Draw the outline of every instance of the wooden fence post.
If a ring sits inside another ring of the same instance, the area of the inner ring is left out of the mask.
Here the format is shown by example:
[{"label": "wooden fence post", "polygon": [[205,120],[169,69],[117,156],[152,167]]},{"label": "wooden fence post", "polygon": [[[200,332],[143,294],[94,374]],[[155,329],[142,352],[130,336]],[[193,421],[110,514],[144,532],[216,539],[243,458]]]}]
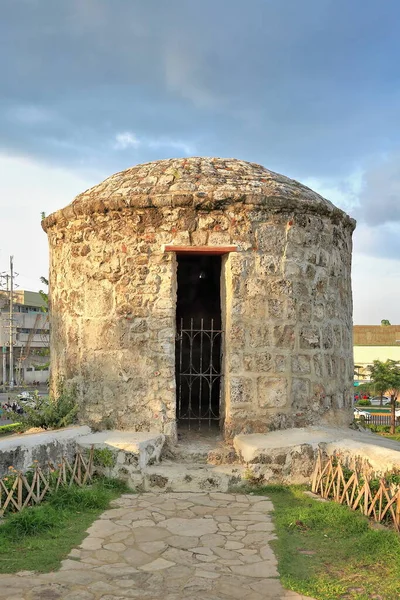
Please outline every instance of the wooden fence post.
[{"label": "wooden fence post", "polygon": [[[89,458],[87,464],[80,452],[77,453],[72,467],[66,457],[63,457],[58,465],[59,469],[58,478],[52,477],[52,471],[53,465],[48,462],[46,473],[41,468],[37,463],[33,469],[32,480],[30,484],[24,473],[13,470],[11,475],[0,478],[0,517],[3,516],[7,508],[19,511],[27,506],[40,503],[51,488],[57,490],[62,485],[77,485],[82,486],[92,480],[92,470],[94,449],[92,447],[89,453]],[[11,488],[9,486],[12,481]]]}]

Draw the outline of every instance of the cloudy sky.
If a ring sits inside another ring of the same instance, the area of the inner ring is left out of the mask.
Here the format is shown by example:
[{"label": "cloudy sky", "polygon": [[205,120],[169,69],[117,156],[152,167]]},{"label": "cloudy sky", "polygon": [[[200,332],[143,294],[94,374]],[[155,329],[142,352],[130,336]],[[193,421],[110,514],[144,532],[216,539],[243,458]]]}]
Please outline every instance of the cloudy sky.
[{"label": "cloudy sky", "polygon": [[233,157],[253,161],[306,183],[357,218],[358,226],[354,238],[354,322],[360,324],[377,324],[384,318],[400,324],[400,37],[398,32],[400,7],[396,0],[200,0],[1,0],[0,41],[1,84],[0,89],[0,272],[8,269],[8,255],[13,254],[21,288],[39,289],[39,277],[47,272],[47,239],[40,226],[40,212],[49,213],[69,203],[75,195],[114,172],[137,163],[175,156],[198,155]]}]

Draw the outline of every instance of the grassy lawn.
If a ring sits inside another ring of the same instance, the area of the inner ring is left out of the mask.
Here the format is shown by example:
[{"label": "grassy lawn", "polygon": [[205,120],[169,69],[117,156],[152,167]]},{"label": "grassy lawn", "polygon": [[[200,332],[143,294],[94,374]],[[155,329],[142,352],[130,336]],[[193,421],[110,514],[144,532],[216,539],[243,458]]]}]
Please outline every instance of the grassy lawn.
[{"label": "grassy lawn", "polygon": [[286,588],[320,600],[336,600],[340,599],[363,600],[397,600],[400,596],[400,536],[393,531],[373,528],[366,518],[344,506],[331,502],[319,502],[306,496],[300,487],[267,486],[252,493],[268,495],[273,502],[275,510],[274,518],[278,539],[271,544],[277,555],[282,583]]},{"label": "grassy lawn", "polygon": [[125,485],[119,482],[104,480],[83,488],[74,487],[61,489],[50,496],[48,500],[39,506],[25,509],[19,513],[11,514],[5,518],[4,524],[0,528],[0,573],[12,573],[24,570],[46,572],[59,568],[61,560],[65,558],[73,547],[79,545],[85,536],[85,531],[109,505],[110,501],[127,491]]},{"label": "grassy lawn", "polygon": [[394,440],[400,442],[400,427],[396,426],[396,433],[394,434],[390,434],[389,431],[389,426],[375,425],[366,425],[367,428],[373,433],[375,433],[384,437],[388,439]]},{"label": "grassy lawn", "polygon": [[398,433],[397,433],[393,435],[384,433],[379,435],[383,435],[382,436],[395,441],[400,442],[400,434]]}]

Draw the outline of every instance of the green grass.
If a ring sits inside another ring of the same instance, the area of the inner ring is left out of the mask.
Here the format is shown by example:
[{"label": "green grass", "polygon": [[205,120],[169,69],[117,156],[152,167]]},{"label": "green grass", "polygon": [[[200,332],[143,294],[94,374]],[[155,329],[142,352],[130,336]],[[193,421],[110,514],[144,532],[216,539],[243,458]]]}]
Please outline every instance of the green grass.
[{"label": "green grass", "polygon": [[400,442],[400,433],[392,434],[384,433],[379,434],[388,439],[390,439],[399,442]]},{"label": "green grass", "polygon": [[373,433],[375,433],[388,439],[394,440],[400,442],[400,427],[396,426],[396,433],[394,434],[389,434],[390,426],[374,425],[366,425],[367,428]]},{"label": "green grass", "polygon": [[267,494],[274,504],[274,519],[278,537],[272,544],[273,548],[277,555],[282,584],[287,588],[319,600],[369,600],[374,598],[384,600],[397,600],[400,596],[400,536],[391,530],[373,529],[368,519],[344,506],[331,502],[319,502],[306,496],[301,487],[267,486],[252,492],[259,494]]},{"label": "green grass", "polygon": [[48,500],[39,506],[24,509],[20,512],[7,516],[4,523],[0,528],[0,573],[13,573],[23,570],[30,570],[40,572],[46,572],[59,568],[61,560],[65,558],[73,547],[79,545],[85,536],[85,531],[109,504],[112,499],[127,491],[125,484],[117,481],[104,479],[84,488],[73,487],[69,488],[63,488],[49,496]]}]

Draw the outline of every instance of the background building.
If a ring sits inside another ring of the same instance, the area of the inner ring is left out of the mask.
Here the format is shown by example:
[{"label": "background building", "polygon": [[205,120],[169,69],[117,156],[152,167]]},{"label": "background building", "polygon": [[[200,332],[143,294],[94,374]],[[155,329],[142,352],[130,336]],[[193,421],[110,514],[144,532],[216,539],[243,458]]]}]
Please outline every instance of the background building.
[{"label": "background building", "polygon": [[[14,294],[13,319],[14,374],[14,380],[16,384],[37,382],[42,383],[46,382],[49,376],[49,319],[44,300],[39,293],[22,290],[17,290]],[[1,360],[1,381],[9,381],[10,330],[9,311],[9,292],[0,291],[0,346],[6,357],[6,373],[4,373],[4,362]]]},{"label": "background building", "polygon": [[400,362],[400,325],[358,325],[353,328],[354,359],[355,377],[355,382],[361,383],[369,380],[369,372],[367,367],[372,364],[374,360],[379,360],[383,362],[389,359]]}]

